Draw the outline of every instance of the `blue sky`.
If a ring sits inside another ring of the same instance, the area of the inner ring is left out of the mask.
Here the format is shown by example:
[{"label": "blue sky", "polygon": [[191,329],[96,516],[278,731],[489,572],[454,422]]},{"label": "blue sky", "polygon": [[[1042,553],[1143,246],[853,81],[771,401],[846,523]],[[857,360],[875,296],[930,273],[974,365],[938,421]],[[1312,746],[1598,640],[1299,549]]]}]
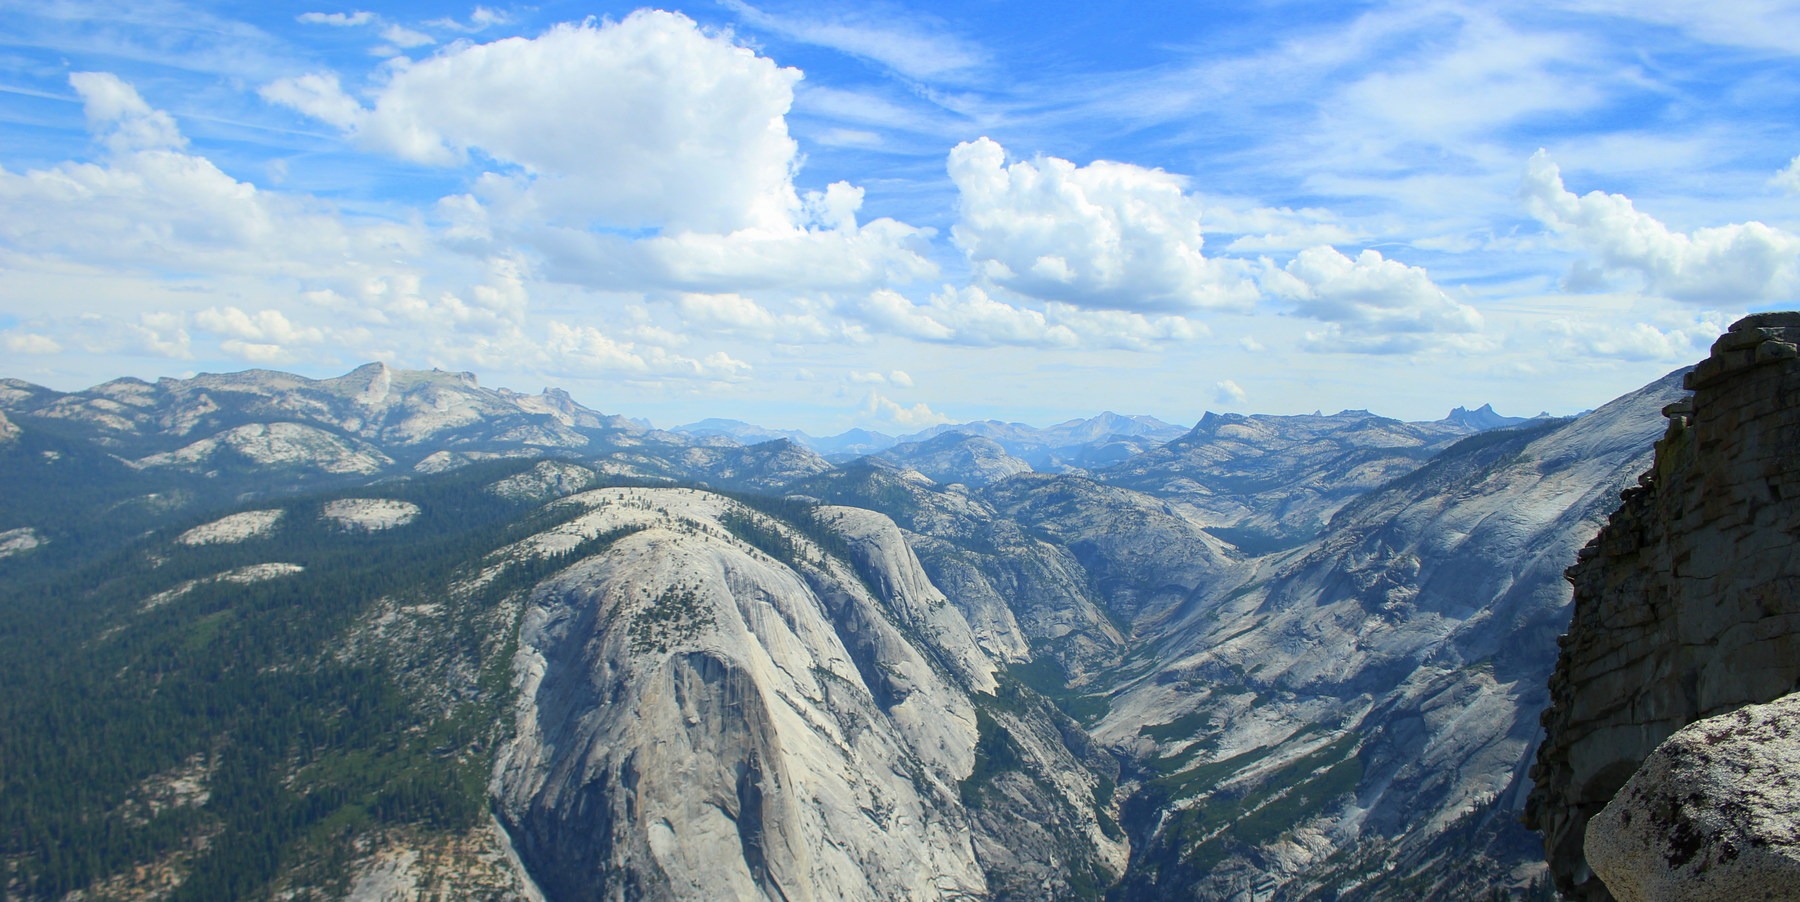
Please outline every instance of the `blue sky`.
[{"label": "blue sky", "polygon": [[1588,409],[1697,358],[1736,315],[1800,304],[1800,3],[1583,0],[1534,4],[1378,3],[785,3],[732,0],[658,9],[615,4],[249,4],[0,0],[0,373],[70,390],[105,380],[263,367],[334,376],[366,360],[477,372],[489,386],[564,387],[589,406],[672,424],[718,415],[830,433],[858,424],[903,433],[937,422],[992,417],[1043,424],[1108,409],[1191,423],[1205,410],[1287,413],[1359,407],[1414,420],[1486,401],[1517,415]]}]

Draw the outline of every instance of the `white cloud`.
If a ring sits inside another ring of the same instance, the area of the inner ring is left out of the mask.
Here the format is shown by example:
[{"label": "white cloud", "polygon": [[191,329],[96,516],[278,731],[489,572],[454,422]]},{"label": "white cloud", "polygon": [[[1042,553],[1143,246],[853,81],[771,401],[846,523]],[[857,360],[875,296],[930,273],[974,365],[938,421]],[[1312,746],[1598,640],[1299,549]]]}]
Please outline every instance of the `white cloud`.
[{"label": "white cloud", "polygon": [[87,104],[91,124],[112,150],[105,165],[70,162],[17,174],[0,169],[0,243],[20,254],[155,271],[205,272],[216,279],[238,273],[319,279],[367,264],[389,269],[394,256],[415,256],[424,242],[423,233],[410,226],[383,223],[351,226],[329,209],[304,199],[264,192],[219,170],[206,158],[181,151],[185,143],[166,114],[148,107],[132,88],[111,75],[92,73],[71,77]]},{"label": "white cloud", "polygon": [[685,324],[703,326],[715,331],[737,334],[765,340],[788,343],[828,341],[841,336],[840,332],[829,327],[813,313],[777,314],[753,300],[736,294],[709,294],[685,293],[674,302]]},{"label": "white cloud", "polygon": [[509,24],[512,20],[512,16],[506,12],[478,5],[474,8],[466,22],[460,22],[451,18],[442,18],[430,20],[427,24],[434,27],[467,33],[476,33],[497,25]]},{"label": "white cloud", "polygon": [[259,95],[268,102],[290,107],[306,115],[342,129],[353,128],[361,116],[362,107],[342,90],[338,76],[334,73],[311,73],[286,79],[261,87]]},{"label": "white cloud", "polygon": [[749,24],[793,40],[825,47],[876,62],[910,78],[933,79],[962,73],[982,65],[987,57],[978,47],[949,34],[925,32],[891,16],[865,18],[848,15],[832,20],[774,16],[739,0],[722,0],[723,4]]},{"label": "white cloud", "polygon": [[1440,38],[1430,46],[1444,45],[1440,52],[1428,52],[1411,61],[1380,65],[1370,74],[1349,86],[1332,108],[1336,115],[1346,116],[1378,143],[1410,138],[1458,146],[1468,136],[1487,133],[1511,123],[1553,113],[1563,114],[1587,110],[1606,99],[1592,77],[1578,77],[1589,43],[1579,36],[1548,31],[1526,32],[1514,29],[1495,17],[1465,9],[1457,13],[1463,18],[1450,41]]},{"label": "white cloud", "polygon": [[1326,329],[1308,333],[1309,343],[1319,349],[1375,353],[1406,352],[1425,346],[1430,335],[1475,333],[1482,329],[1482,318],[1474,308],[1453,300],[1431,280],[1426,270],[1383,257],[1377,250],[1366,249],[1353,259],[1328,246],[1307,248],[1281,268],[1266,266],[1261,285],[1273,296],[1287,300],[1298,314],[1327,324]]},{"label": "white cloud", "polygon": [[930,232],[884,218],[851,229],[745,230],[727,234],[689,232],[636,239],[582,230],[535,226],[519,211],[507,211],[503,217],[485,215],[464,225],[473,230],[498,228],[506,237],[534,245],[545,255],[545,276],[603,289],[672,289],[706,293],[727,293],[779,288],[790,291],[865,290],[879,285],[900,284],[936,276],[937,268],[927,257]]},{"label": "white cloud", "polygon": [[382,39],[399,48],[408,49],[424,46],[436,43],[435,39],[428,35],[396,24],[388,26],[381,33]]},{"label": "white cloud", "polygon": [[814,142],[831,147],[847,147],[871,149],[883,147],[884,142],[881,136],[873,132],[865,130],[834,127],[826,129],[813,136]]},{"label": "white cloud", "polygon": [[88,313],[53,325],[61,331],[61,344],[75,347],[92,354],[113,355],[124,354],[183,359],[191,359],[193,355],[190,336],[185,327],[184,318],[178,313],[164,311],[138,314],[134,321]]},{"label": "white cloud", "polygon": [[1560,5],[1584,11],[1637,19],[1682,28],[1704,41],[1719,44],[1800,52],[1800,10],[1784,0],[1739,0],[1729,3],[1697,3],[1690,0],[1560,0]]},{"label": "white cloud", "polygon": [[960,194],[960,219],[951,234],[980,280],[1031,297],[1095,308],[1143,311],[1167,311],[1226,306],[1244,307],[1253,301],[1256,293],[1235,261],[1209,260],[1203,256],[1199,201],[1184,192],[1185,180],[1163,171],[1101,160],[1084,167],[1051,156],[1007,165],[1002,146],[986,138],[956,146],[949,155],[949,173]]},{"label": "white cloud", "polygon": [[[800,202],[791,182],[797,152],[785,121],[799,74],[720,37],[709,36],[683,15],[641,10],[616,23],[558,25],[537,38],[509,38],[484,44],[463,44],[397,70],[351,128],[359,142],[420,163],[456,165],[475,155],[507,165],[529,187],[539,212],[582,227],[593,221],[619,227],[649,227],[675,231],[727,232],[747,228],[792,230]],[[341,102],[277,81],[269,95],[305,111],[340,108]]]},{"label": "white cloud", "polygon": [[910,388],[914,386],[914,381],[909,374],[901,370],[895,370],[885,373],[877,371],[861,371],[853,370],[847,374],[850,382],[854,384],[875,385],[891,385],[902,388]]},{"label": "white cloud", "polygon": [[1141,350],[1163,342],[1186,341],[1202,333],[1204,329],[1179,316],[1150,316],[1122,311],[1087,310],[1066,304],[1049,303],[1041,310],[1015,306],[998,300],[976,285],[958,289],[947,286],[919,305],[897,292],[883,288],[844,308],[844,312],[880,331],[920,341],[980,347],[1006,345],[1045,348],[1108,348]]},{"label": "white cloud", "polygon": [[1800,194],[1800,156],[1796,156],[1787,165],[1774,176],[1771,182],[1790,194]]},{"label": "white cloud", "polygon": [[1319,245],[1366,244],[1370,236],[1365,232],[1342,223],[1332,211],[1314,208],[1274,208],[1256,206],[1238,210],[1224,204],[1215,204],[1207,210],[1207,218],[1203,225],[1206,232],[1238,235],[1224,249],[1232,253],[1262,253],[1280,251],[1295,251]]},{"label": "white cloud", "polygon": [[279,344],[315,344],[325,339],[323,331],[314,327],[297,327],[280,311],[272,309],[261,310],[252,314],[234,306],[208,308],[196,314],[194,321],[200,328],[241,341],[258,341]]},{"label": "white cloud", "polygon": [[297,16],[296,21],[305,24],[314,24],[338,27],[348,27],[365,25],[374,22],[376,18],[372,12],[364,11],[357,11],[350,13],[338,13],[306,12]]},{"label": "white cloud", "polygon": [[133,88],[112,74],[101,72],[80,72],[69,75],[70,84],[81,97],[89,129],[116,155],[139,151],[180,149],[187,144],[172,118],[165,112],[151,108]]},{"label": "white cloud", "polygon": [[1635,275],[1648,292],[1678,300],[1700,303],[1750,304],[1791,298],[1800,288],[1800,236],[1753,221],[1696,230],[1690,234],[1672,231],[1654,217],[1636,210],[1629,197],[1593,191],[1579,197],[1566,189],[1559,169],[1541,149],[1529,161],[1521,189],[1528,210],[1536,219],[1593,257],[1577,264],[1568,285],[1581,288],[1595,288],[1609,277]]},{"label": "white cloud", "polygon": [[253,363],[262,365],[287,364],[300,360],[300,356],[292,351],[278,344],[270,343],[252,342],[234,338],[220,342],[219,347],[226,353]]},{"label": "white cloud", "polygon": [[551,321],[548,325],[548,335],[543,347],[549,366],[558,371],[578,376],[617,374],[643,377],[697,379],[712,381],[742,381],[750,369],[750,365],[721,351],[699,358],[676,354],[664,348],[644,343],[618,340],[591,326]]},{"label": "white cloud", "polygon": [[437,212],[450,221],[448,238],[472,254],[525,244],[541,252],[543,277],[607,290],[684,291],[721,294],[779,287],[788,290],[860,290],[936,276],[929,254],[930,232],[884,218],[858,224],[863,189],[841,181],[801,196],[792,182],[799,160],[785,120],[798,74],[668,12],[640,11],[617,23],[560,25],[540,36],[454,46],[429,59],[401,67],[372,94],[372,108],[348,96],[333,74],[312,74],[265,85],[263,97],[343,128],[360,143],[420,162],[448,165],[471,162],[487,168],[467,194],[440,200]]},{"label": "white cloud", "polygon": [[[74,81],[87,100],[95,132],[115,138],[100,163],[70,162],[17,174],[0,168],[0,269],[14,287],[29,286],[46,312],[67,304],[84,315],[33,319],[33,329],[69,352],[190,358],[196,352],[188,329],[198,328],[225,354],[259,363],[318,362],[320,345],[346,350],[407,345],[415,351],[436,346],[505,347],[493,360],[528,359],[534,345],[519,338],[526,310],[525,275],[516,260],[500,254],[470,260],[440,252],[423,226],[400,218],[356,220],[310,197],[265,191],[224,173],[204,157],[189,152],[172,122],[112,75],[95,75]],[[163,307],[160,313],[138,315],[150,303]]]},{"label": "white cloud", "polygon": [[910,429],[920,429],[935,425],[952,422],[951,418],[931,410],[923,401],[906,407],[872,390],[865,398],[860,413],[880,422]]},{"label": "white cloud", "polygon": [[1219,403],[1229,405],[1241,404],[1247,397],[1245,390],[1234,381],[1227,379],[1215,383],[1214,399]]},{"label": "white cloud", "polygon": [[1658,361],[1671,365],[1690,362],[1706,354],[1711,344],[1737,316],[1709,311],[1703,314],[1665,318],[1662,324],[1647,322],[1606,322],[1593,319],[1556,318],[1542,323],[1541,332],[1560,356],[1586,359],[1601,358],[1630,361]]},{"label": "white cloud", "polygon": [[7,350],[14,353],[33,355],[46,355],[59,353],[63,350],[63,346],[50,337],[41,334],[20,332],[7,332],[4,338],[4,344]]}]

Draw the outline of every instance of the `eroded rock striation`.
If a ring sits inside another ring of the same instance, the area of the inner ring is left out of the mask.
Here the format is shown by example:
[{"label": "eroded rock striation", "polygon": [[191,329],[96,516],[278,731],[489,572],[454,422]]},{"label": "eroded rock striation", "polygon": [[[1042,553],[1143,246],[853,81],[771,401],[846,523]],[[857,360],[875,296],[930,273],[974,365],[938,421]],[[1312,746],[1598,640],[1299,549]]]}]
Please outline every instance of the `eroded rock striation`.
[{"label": "eroded rock striation", "polygon": [[1787,695],[1800,681],[1800,557],[1795,550],[1800,528],[1800,453],[1800,312],[1753,315],[1733,325],[1686,381],[1694,396],[1664,408],[1669,422],[1651,470],[1622,495],[1623,504],[1567,573],[1575,588],[1574,615],[1550,684],[1552,704],[1542,717],[1547,736],[1539,751],[1526,823],[1543,832],[1546,854],[1559,887],[1570,899],[1603,900],[1614,898],[1589,867],[1582,845],[1587,824],[1620,790],[1657,746],[1688,723]]}]

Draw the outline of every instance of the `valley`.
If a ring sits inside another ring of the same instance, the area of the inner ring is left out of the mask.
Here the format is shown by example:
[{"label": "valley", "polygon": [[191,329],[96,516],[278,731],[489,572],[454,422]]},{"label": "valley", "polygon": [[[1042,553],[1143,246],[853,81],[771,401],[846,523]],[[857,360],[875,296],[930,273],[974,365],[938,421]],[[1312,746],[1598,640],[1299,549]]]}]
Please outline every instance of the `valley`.
[{"label": "valley", "polygon": [[534,396],[481,387],[474,375],[366,366],[326,381],[262,371],[146,383],[125,379],[70,394],[0,379],[0,660],[6,685],[5,788],[0,853],[7,896],[25,899],[402,898],[1291,899],[1549,897],[1537,840],[1517,823],[1571,591],[1561,574],[1643,470],[1682,386],[1678,372],[1575,419],[1500,418],[1489,409],[1410,424],[1359,411],[1303,416],[1207,415],[1191,429],[1112,414],[1044,429],[990,422],[908,436],[779,434],[721,420],[668,431],[588,409],[553,389]]}]

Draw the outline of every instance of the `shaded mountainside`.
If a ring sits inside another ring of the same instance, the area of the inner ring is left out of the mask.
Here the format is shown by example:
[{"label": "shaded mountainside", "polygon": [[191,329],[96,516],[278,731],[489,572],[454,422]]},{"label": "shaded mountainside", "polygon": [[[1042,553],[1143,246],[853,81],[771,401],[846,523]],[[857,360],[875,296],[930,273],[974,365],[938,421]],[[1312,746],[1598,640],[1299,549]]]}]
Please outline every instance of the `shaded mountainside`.
[{"label": "shaded mountainside", "polygon": [[[1038,430],[946,431],[876,456],[834,463],[788,436],[744,446],[726,422],[699,436],[657,431],[544,395],[483,389],[468,375],[394,372],[374,364],[332,381],[262,372],[109,385],[68,395],[8,381],[0,395],[0,653],[13,694],[4,756],[9,800],[0,829],[0,874],[11,897],[257,898],[428,893],[477,898],[652,898],[1314,898],[1529,893],[1541,869],[1514,819],[1566,590],[1558,575],[1643,459],[1677,384],[1668,378],[1579,419],[1475,433],[1485,416],[1411,425],[1354,411],[1328,417],[1213,417],[1163,447],[1156,422],[1108,416]],[[1105,469],[1049,473],[1023,441],[1118,455]]]},{"label": "shaded mountainside", "polygon": [[1125,897],[1221,898],[1258,883],[1280,898],[1392,895],[1401,887],[1431,897],[1459,897],[1492,887],[1526,887],[1533,876],[1529,838],[1514,824],[1554,643],[1569,597],[1560,572],[1647,458],[1660,407],[1680,393],[1678,373],[1580,419],[1465,439],[1419,470],[1345,505],[1321,538],[1291,551],[1244,563],[1242,575],[1196,594],[1147,634],[1150,664],[1118,689],[1094,734],[1138,759],[1142,789],[1126,812],[1135,852]]}]

